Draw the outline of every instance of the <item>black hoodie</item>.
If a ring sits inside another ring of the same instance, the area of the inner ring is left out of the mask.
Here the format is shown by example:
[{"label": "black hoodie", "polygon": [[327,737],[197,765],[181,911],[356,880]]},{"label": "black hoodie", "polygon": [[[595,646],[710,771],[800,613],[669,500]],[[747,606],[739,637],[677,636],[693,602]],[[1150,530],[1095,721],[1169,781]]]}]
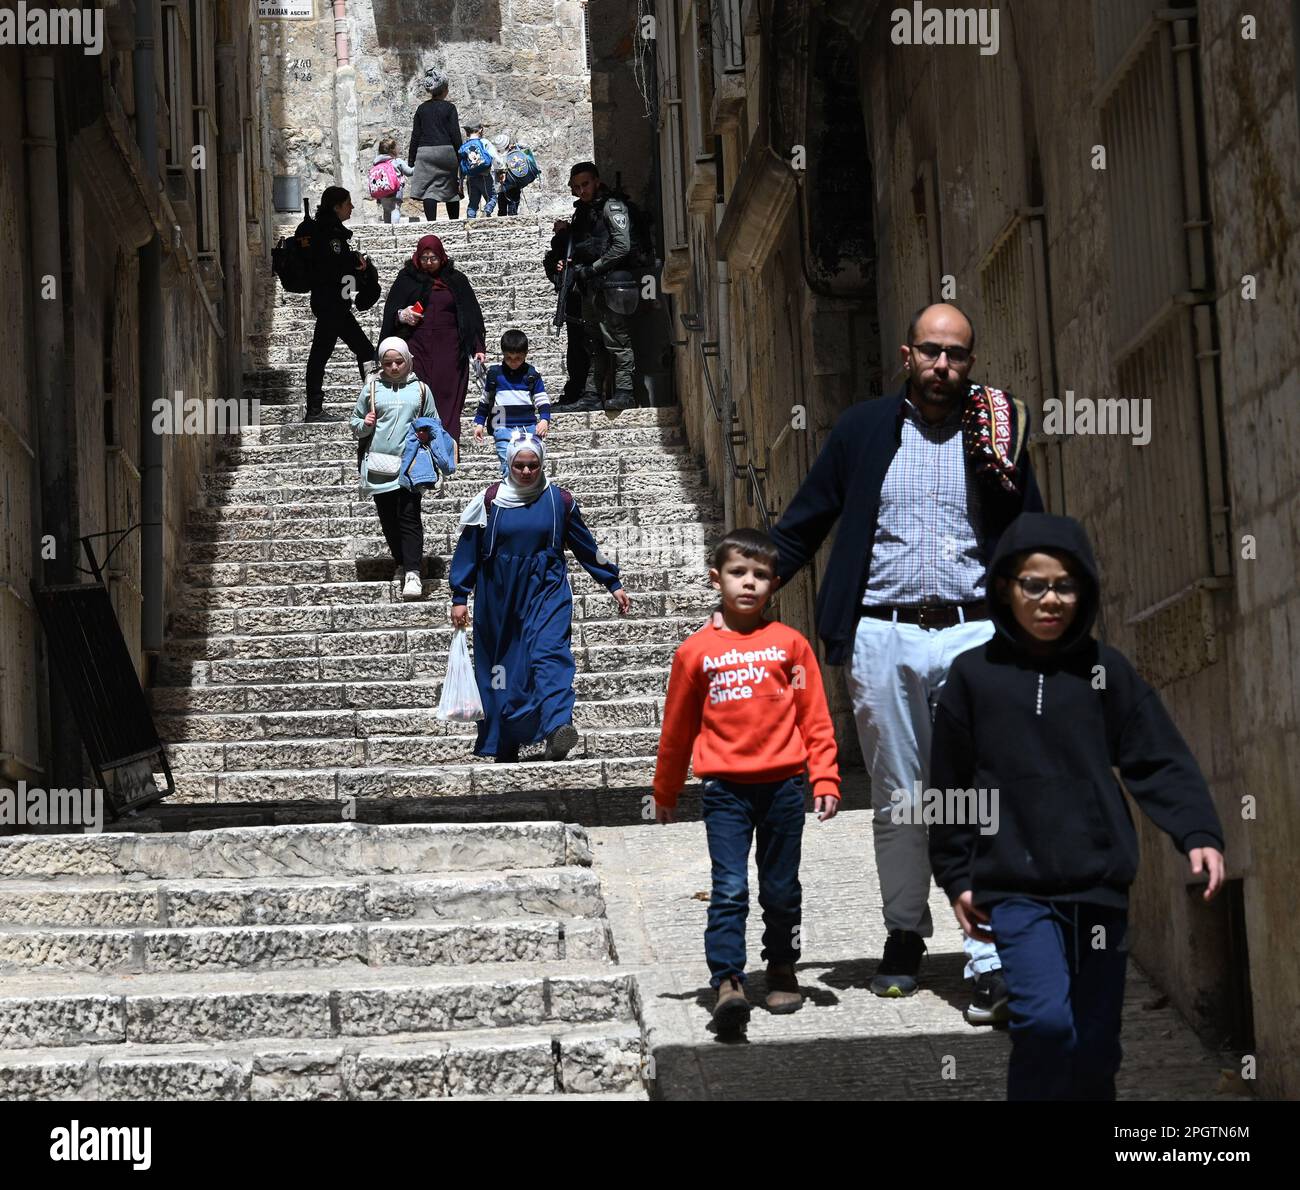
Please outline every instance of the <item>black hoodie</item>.
[{"label": "black hoodie", "polygon": [[[968,889],[981,907],[1013,895],[1126,908],[1128,887],[1136,876],[1139,854],[1137,834],[1113,767],[1118,769],[1134,799],[1181,851],[1208,846],[1223,850],[1223,833],[1207,787],[1196,762],[1156,694],[1121,653],[1090,636],[1100,597],[1097,567],[1083,527],[1070,518],[1027,512],[1010,523],[989,563],[987,591],[997,631],[989,641],[956,657],[938,700],[931,751],[931,784],[935,790],[998,790],[996,830],[983,835],[978,823],[932,825],[928,836],[934,876],[951,901]],[[1009,574],[1013,557],[1035,550],[1061,556],[1082,585],[1076,617],[1049,654],[1031,653],[1010,606],[999,599],[994,578]]]}]

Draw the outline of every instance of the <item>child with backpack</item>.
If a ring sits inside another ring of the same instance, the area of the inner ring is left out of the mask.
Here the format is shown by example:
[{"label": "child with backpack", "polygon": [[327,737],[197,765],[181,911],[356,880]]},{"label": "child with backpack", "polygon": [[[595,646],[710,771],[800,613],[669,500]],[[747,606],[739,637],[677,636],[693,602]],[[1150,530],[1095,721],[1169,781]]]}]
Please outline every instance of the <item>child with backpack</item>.
[{"label": "child with backpack", "polygon": [[742,527],[728,533],[714,549],[709,577],[722,596],[721,622],[703,627],[678,646],[671,667],[653,784],[657,822],[671,824],[690,761],[703,784],[701,798],[713,878],[703,947],[717,998],[712,1017],[719,1037],[736,1036],[749,1019],[750,1005],[745,994],[746,922],[749,910],[748,857],[754,835],[764,926],[762,957],[768,962],[766,1007],[773,1013],[796,1012],[802,1002],[794,966],[800,952],[802,896],[799,878],[806,786],[810,784],[820,822],[835,816],[841,799],[836,743],[816,656],[807,640],[791,626],[764,619],[763,612],[776,582],[778,551],[770,536]]},{"label": "child with backpack", "polygon": [[544,440],[548,431],[551,409],[544,383],[536,368],[526,362],[529,343],[524,331],[509,328],[501,337],[502,363],[493,365],[488,369],[484,382],[484,394],[478,405],[474,420],[474,436],[477,443],[483,441],[489,419],[503,475],[507,473],[507,448],[516,431],[524,431]]},{"label": "child with backpack", "polygon": [[381,218],[384,223],[398,224],[402,223],[401,204],[406,178],[414,174],[414,169],[404,160],[397,157],[397,141],[389,137],[379,140],[376,153],[368,175],[368,190],[370,197],[377,201],[381,210]]},{"label": "child with backpack", "polygon": [[511,141],[498,155],[497,171],[499,194],[498,216],[517,215],[522,190],[538,178],[541,172],[531,149]]},{"label": "child with backpack", "polygon": [[466,180],[468,193],[468,219],[477,219],[479,202],[484,202],[484,215],[492,215],[498,197],[493,181],[493,171],[496,165],[497,155],[493,145],[483,136],[484,126],[480,121],[465,126],[465,141],[458,150],[460,170]]},{"label": "child with backpack", "polygon": [[933,729],[930,796],[985,799],[979,813],[948,811],[928,831],[932,868],[967,936],[996,943],[1011,1013],[1008,1100],[1114,1100],[1126,969],[1128,888],[1138,872],[1138,838],[1114,768],[1137,803],[1189,858],[1191,875],[1207,874],[1206,902],[1219,891],[1224,878],[1223,830],[1200,769],[1156,694],[1121,653],[1089,635],[1100,601],[1098,572],[1087,536],[1077,520],[1025,512],[1004,531],[988,567],[987,590],[996,633],[989,641],[956,657],[938,700]]}]

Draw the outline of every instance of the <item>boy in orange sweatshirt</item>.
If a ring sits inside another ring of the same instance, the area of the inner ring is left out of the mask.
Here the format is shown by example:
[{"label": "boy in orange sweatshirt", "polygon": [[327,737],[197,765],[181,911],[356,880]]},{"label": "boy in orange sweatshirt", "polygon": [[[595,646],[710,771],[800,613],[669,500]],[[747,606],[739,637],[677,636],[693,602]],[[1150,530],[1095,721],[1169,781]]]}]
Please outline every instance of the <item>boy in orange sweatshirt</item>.
[{"label": "boy in orange sweatshirt", "polygon": [[768,1010],[793,1013],[802,1003],[793,966],[800,948],[802,890],[798,878],[804,820],[805,768],[811,781],[817,815],[822,822],[835,816],[840,798],[836,745],[816,657],[806,639],[791,627],[762,618],[775,581],[778,552],[771,538],[752,529],[737,529],[726,535],[715,549],[709,578],[722,595],[721,627],[705,626],[682,643],[675,653],[669,681],[654,781],[657,822],[670,823],[693,756],[695,774],[702,779],[702,807],[712,867],[712,891],[705,934],[705,953],[718,998],[713,1017],[719,1036],[736,1035],[748,1021],[750,1009],[745,993],[745,928],[749,907],[747,872],[749,848],[756,831],[759,896],[765,924],[762,956],[767,962]]}]

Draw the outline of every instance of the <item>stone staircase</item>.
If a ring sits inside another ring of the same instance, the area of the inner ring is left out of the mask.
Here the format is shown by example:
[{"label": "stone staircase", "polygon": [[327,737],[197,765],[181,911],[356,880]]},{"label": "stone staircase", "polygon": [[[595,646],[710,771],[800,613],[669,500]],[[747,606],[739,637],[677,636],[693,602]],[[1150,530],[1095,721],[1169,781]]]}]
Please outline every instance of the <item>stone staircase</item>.
[{"label": "stone staircase", "polygon": [[[336,802],[350,798],[485,799],[556,787],[616,793],[649,786],[658,736],[658,716],[674,647],[703,621],[713,600],[703,564],[706,548],[721,527],[713,496],[688,451],[676,409],[630,410],[618,415],[559,413],[551,432],[550,478],[573,491],[601,547],[621,565],[634,612],[621,619],[611,598],[573,563],[578,746],[564,764],[495,765],[472,756],[473,726],[442,723],[435,714],[451,636],[446,568],[459,534],[457,518],[468,499],[499,476],[494,450],[465,439],[461,466],[441,494],[424,497],[426,601],[402,603],[371,501],[356,491],[355,443],[344,421],[359,390],[352,356],[340,345],[326,377],[326,408],[339,423],[304,425],[302,387],[310,323],[305,298],[279,293],[269,334],[259,341],[262,368],[249,376],[245,395],[261,399],[261,423],[221,450],[189,520],[187,565],[153,692],[154,709],[178,781],[176,803]],[[483,304],[490,348],[508,325],[522,327],[535,344],[529,355],[555,392],[563,386],[558,340],[547,335],[554,294],[540,267],[550,224],[522,218],[436,225],[451,255],[471,278]],[[366,224],[356,237],[388,280],[428,224],[391,228]],[[364,318],[376,337],[379,307]]]},{"label": "stone staircase", "polygon": [[613,968],[610,934],[584,831],[557,823],[373,826],[356,823],[167,833],[0,838],[0,1099],[404,1099],[573,1095],[641,1099],[642,1047],[631,977]]},{"label": "stone staircase", "polygon": [[[424,497],[425,600],[401,602],[371,500],[359,496],[348,416],[359,388],[353,357],[340,345],[326,375],[326,408],[338,422],[305,425],[303,390],[310,321],[306,298],[277,293],[267,333],[258,340],[244,395],[260,401],[260,423],[223,442],[188,522],[187,555],[150,698],[178,785],[168,804],[116,825],[132,833],[0,838],[0,1098],[175,1099],[528,1097],[549,1095],[645,1098],[635,974],[620,969],[584,830],[553,819],[638,822],[658,743],[659,717],[674,646],[704,621],[714,601],[702,562],[720,519],[705,478],[689,454],[675,409],[556,415],[549,474],[575,494],[603,550],[619,562],[634,610],[620,619],[613,600],[572,563],[578,744],[568,761],[495,765],[472,756],[474,727],[435,717],[451,636],[446,572],[464,502],[500,475],[494,450],[466,438],[462,465],[440,493]],[[521,217],[435,227],[481,296],[491,348],[508,325],[522,327],[534,342],[530,357],[557,394],[563,383],[558,340],[547,335],[554,298],[540,266],[550,226]],[[427,226],[360,228],[357,240],[389,281]],[[379,307],[362,320],[377,339]]]}]

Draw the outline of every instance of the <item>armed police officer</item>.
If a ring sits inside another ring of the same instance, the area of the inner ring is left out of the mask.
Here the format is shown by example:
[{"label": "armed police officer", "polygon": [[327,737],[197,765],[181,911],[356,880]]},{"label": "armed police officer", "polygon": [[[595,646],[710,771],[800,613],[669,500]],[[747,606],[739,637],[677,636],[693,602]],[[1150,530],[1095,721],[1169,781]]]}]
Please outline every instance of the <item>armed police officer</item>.
[{"label": "armed police officer", "polygon": [[[572,232],[572,246],[569,257],[576,287],[582,292],[582,319],[590,346],[591,367],[581,399],[567,406],[571,410],[621,410],[634,406],[634,359],[630,322],[639,298],[643,260],[630,205],[602,183],[595,164],[586,160],[571,167],[570,190],[577,200],[571,224],[559,220],[556,232]],[[604,392],[611,359],[614,373],[613,396],[606,402]]]}]

